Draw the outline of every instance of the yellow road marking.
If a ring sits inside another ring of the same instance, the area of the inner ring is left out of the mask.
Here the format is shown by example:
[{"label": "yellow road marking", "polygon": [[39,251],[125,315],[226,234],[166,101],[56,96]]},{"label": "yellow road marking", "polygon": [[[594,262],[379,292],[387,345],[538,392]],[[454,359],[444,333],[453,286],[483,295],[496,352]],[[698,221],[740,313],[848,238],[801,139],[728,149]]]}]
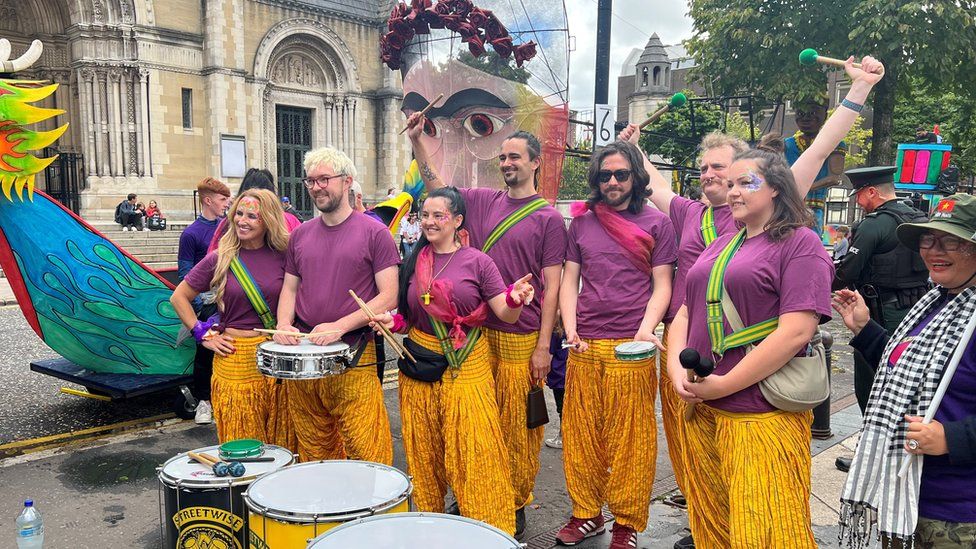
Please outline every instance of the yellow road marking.
[{"label": "yellow road marking", "polygon": [[16,441],[0,445],[0,454],[7,453],[37,446],[55,443],[76,438],[85,437],[111,431],[129,428],[140,425],[154,423],[175,417],[175,413],[167,413],[145,418],[125,421],[112,424],[63,433]]},{"label": "yellow road marking", "polygon": [[104,395],[99,395],[91,393],[86,390],[81,390],[75,389],[68,387],[64,387],[60,388],[60,393],[76,396],[94,399],[109,402],[111,402],[111,397]]}]

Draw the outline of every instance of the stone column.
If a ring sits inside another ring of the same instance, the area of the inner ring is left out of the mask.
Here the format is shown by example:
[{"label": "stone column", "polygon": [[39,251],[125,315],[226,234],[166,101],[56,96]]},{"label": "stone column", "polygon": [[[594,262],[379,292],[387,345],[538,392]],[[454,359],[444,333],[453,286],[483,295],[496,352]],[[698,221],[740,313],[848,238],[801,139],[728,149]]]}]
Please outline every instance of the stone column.
[{"label": "stone column", "polygon": [[123,176],[124,152],[122,141],[122,123],[120,99],[121,89],[120,83],[121,77],[120,69],[113,67],[107,73],[106,88],[107,92],[108,126],[110,147],[109,148],[109,164],[112,176]]},{"label": "stone column", "polygon": [[325,134],[325,145],[330,146],[334,146],[334,139],[333,135],[334,129],[334,100],[331,96],[327,96],[325,100],[326,101],[325,114],[326,133]]},{"label": "stone column", "polygon": [[137,102],[136,106],[138,130],[137,133],[137,145],[139,173],[143,176],[152,176],[152,166],[150,152],[150,131],[147,113],[148,103],[148,85],[149,71],[145,69],[140,69],[138,75],[138,82],[136,98]]},{"label": "stone column", "polygon": [[91,176],[96,173],[96,158],[95,137],[96,131],[92,109],[93,105],[93,72],[86,68],[78,70],[77,77],[79,84],[79,104],[81,112],[82,127],[80,132],[81,146],[85,158],[87,175]]}]

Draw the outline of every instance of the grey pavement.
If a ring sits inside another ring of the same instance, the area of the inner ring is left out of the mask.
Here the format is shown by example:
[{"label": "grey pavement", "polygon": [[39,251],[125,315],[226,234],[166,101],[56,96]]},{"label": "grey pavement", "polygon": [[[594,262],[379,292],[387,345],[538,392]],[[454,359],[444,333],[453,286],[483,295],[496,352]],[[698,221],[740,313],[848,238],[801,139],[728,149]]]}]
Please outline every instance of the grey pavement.
[{"label": "grey pavement", "polygon": [[[12,289],[10,287],[9,280],[4,276],[0,276],[0,306],[17,304],[17,300],[13,293]],[[2,271],[0,271],[0,275],[2,275]]]}]

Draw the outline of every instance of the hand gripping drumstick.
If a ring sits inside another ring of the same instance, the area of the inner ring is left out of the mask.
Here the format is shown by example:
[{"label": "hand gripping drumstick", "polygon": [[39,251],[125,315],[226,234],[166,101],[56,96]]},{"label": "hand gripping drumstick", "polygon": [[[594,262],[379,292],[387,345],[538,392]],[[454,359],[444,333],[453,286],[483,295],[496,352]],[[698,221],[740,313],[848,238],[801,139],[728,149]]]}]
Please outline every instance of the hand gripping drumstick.
[{"label": "hand gripping drumstick", "polygon": [[679,92],[675,94],[669,99],[668,103],[653,113],[644,121],[639,125],[638,129],[642,129],[655,122],[666,113],[673,108],[678,108],[682,106],[688,101],[684,94]]},{"label": "hand gripping drumstick", "polygon": [[[404,358],[404,354],[410,360],[416,364],[416,360],[408,350],[400,345],[391,332],[386,327],[379,323],[377,323],[386,339],[391,345],[400,358]],[[375,316],[366,303],[350,288],[349,293],[369,320],[373,319]]]},{"label": "hand gripping drumstick", "polygon": [[[687,379],[692,382],[696,382],[697,379],[706,377],[714,371],[715,365],[713,360],[708,357],[702,358],[696,350],[691,348],[686,348],[679,355],[679,361],[686,370]],[[694,418],[695,410],[695,403],[689,403],[685,410],[684,418],[687,422]]]},{"label": "hand gripping drumstick", "polygon": [[[799,62],[803,65],[811,66],[817,63],[836,66],[843,68],[846,62],[843,60],[819,55],[813,48],[808,48],[801,51],[799,55]],[[852,64],[854,68],[860,68],[862,67],[861,63],[856,62]],[[878,73],[879,74],[884,74],[883,66]]]},{"label": "hand gripping drumstick", "polygon": [[[424,115],[432,108],[442,99],[444,94],[441,93],[431,102],[422,110],[420,112],[421,115]],[[402,135],[409,127],[404,127],[397,135]]]}]

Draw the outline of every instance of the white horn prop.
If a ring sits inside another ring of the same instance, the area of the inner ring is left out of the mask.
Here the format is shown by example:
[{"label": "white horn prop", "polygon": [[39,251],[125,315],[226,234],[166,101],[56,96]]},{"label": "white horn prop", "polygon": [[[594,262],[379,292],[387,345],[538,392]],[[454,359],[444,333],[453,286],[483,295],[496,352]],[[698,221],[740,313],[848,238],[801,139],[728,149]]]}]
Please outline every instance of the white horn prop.
[{"label": "white horn prop", "polygon": [[11,61],[2,61],[2,68],[3,72],[16,72],[24,70],[28,68],[39,59],[43,50],[43,46],[40,40],[34,40],[28,50],[18,58]]},{"label": "white horn prop", "polygon": [[9,55],[11,50],[10,42],[6,39],[0,39],[0,62],[6,61],[9,59]]}]

